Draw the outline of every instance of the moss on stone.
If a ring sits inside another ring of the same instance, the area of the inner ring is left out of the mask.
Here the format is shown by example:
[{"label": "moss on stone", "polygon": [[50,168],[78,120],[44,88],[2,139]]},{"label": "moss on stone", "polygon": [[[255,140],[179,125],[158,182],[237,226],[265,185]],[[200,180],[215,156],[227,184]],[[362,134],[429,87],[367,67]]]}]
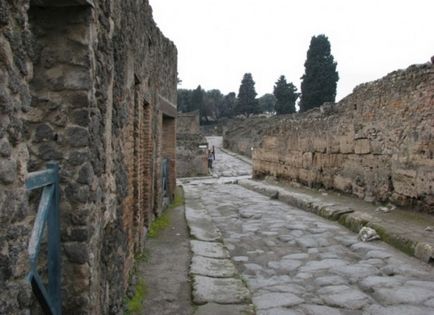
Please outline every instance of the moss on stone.
[{"label": "moss on stone", "polygon": [[372,223],[368,225],[374,229],[383,241],[389,244],[410,256],[414,256],[415,250],[415,243],[410,240],[401,238],[396,235],[388,233],[388,231],[378,224]]}]

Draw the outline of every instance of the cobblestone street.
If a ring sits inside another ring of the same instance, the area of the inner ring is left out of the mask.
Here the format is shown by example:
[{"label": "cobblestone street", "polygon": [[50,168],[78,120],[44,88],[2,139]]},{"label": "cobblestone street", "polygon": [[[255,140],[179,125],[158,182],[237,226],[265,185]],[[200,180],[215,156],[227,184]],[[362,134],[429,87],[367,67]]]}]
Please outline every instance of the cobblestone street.
[{"label": "cobblestone street", "polygon": [[432,267],[402,253],[381,241],[365,243],[358,241],[357,235],[336,223],[249,190],[231,182],[230,178],[249,174],[250,165],[232,157],[219,150],[219,138],[214,138],[209,141],[217,147],[213,171],[214,179],[192,180],[183,183],[185,189],[187,217],[201,206],[204,210],[201,215],[212,218],[212,222],[219,231],[224,245],[228,250],[232,261],[249,289],[257,314],[269,315],[292,314],[374,314],[407,315],[416,314],[425,315],[434,314],[434,272]]}]

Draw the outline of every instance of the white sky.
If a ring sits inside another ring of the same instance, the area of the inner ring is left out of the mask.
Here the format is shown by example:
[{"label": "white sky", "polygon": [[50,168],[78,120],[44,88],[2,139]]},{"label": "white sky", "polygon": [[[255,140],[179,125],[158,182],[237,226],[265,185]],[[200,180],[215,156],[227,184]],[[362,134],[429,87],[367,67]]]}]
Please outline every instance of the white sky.
[{"label": "white sky", "polygon": [[405,68],[411,64],[427,62],[434,53],[434,0],[169,0],[150,0],[155,21],[164,34],[174,42],[178,49],[178,68],[179,76],[182,81],[180,88],[194,89],[200,84],[205,89],[219,89],[224,95],[232,91],[238,93],[239,86],[244,73],[248,72],[252,73],[258,97],[268,93],[272,93],[274,84],[282,74],[299,88],[308,46],[313,35],[324,34],[329,38],[333,55],[338,64],[339,79],[337,94],[337,100],[349,94],[356,85],[377,79],[394,70]]}]

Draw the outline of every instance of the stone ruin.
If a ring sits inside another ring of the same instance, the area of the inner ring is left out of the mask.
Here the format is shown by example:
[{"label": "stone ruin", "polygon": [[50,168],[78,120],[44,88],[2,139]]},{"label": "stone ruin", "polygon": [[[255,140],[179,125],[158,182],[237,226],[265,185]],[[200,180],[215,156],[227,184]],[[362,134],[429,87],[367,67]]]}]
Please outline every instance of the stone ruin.
[{"label": "stone ruin", "polygon": [[424,211],[434,215],[434,67],[431,63],[411,66],[405,70],[395,71],[376,81],[363,84],[355,88],[353,92],[336,104],[327,104],[305,113],[273,117],[269,119],[261,118],[253,118],[237,123],[224,135],[224,146],[246,155],[251,155],[253,159],[253,171],[255,177],[273,176],[285,180],[297,182],[312,187],[332,189],[350,194],[369,201],[388,202],[417,211]]},{"label": "stone ruin", "polygon": [[[0,300],[0,314],[24,313],[34,307],[34,300],[25,277],[29,270],[27,248],[39,197],[28,193],[23,186],[27,173],[44,169],[47,161],[56,160],[61,164],[61,215],[63,310],[65,314],[122,314],[124,294],[135,255],[143,247],[145,228],[162,211],[163,200],[172,197],[175,187],[175,151],[177,52],[175,45],[162,34],[153,21],[151,8],[146,0],[1,0],[0,5]],[[163,160],[169,164],[168,189],[162,187],[162,168]]]},{"label": "stone ruin", "polygon": [[208,144],[206,139],[201,132],[200,125],[199,111],[193,111],[195,112],[183,113],[178,113],[177,120],[176,151],[177,177],[181,178],[186,177],[203,176],[208,175],[207,154],[208,148]]}]

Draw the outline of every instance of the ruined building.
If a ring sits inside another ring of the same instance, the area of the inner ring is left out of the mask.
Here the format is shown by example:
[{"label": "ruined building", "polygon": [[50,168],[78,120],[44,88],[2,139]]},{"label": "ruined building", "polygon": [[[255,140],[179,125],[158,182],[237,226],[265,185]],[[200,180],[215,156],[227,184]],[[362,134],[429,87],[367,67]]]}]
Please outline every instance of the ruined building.
[{"label": "ruined building", "polygon": [[177,176],[178,178],[200,176],[208,175],[208,144],[206,139],[201,132],[200,127],[200,119],[199,110],[187,113],[178,113],[177,119],[176,146],[176,154]]},{"label": "ruined building", "polygon": [[434,214],[434,65],[429,63],[411,66],[404,70],[395,71],[378,80],[360,85],[349,95],[336,104],[325,104],[319,108],[304,113],[283,116],[240,123],[226,133],[224,145],[235,151],[252,155],[254,176],[261,177],[269,175],[286,180],[298,182],[311,187],[322,187],[347,193],[369,201],[390,202],[413,211],[423,211]]},{"label": "ruined building", "polygon": [[47,161],[54,160],[60,162],[62,289],[64,314],[118,314],[122,312],[122,302],[134,256],[143,246],[145,227],[162,211],[163,205],[173,194],[175,183],[175,137],[177,66],[177,50],[173,43],[162,35],[152,19],[152,12],[147,0],[0,0],[0,11],[0,314],[18,314],[31,308],[34,300],[26,280],[28,269],[27,247],[32,228],[39,195],[25,191],[24,181],[28,173],[44,169]]}]

